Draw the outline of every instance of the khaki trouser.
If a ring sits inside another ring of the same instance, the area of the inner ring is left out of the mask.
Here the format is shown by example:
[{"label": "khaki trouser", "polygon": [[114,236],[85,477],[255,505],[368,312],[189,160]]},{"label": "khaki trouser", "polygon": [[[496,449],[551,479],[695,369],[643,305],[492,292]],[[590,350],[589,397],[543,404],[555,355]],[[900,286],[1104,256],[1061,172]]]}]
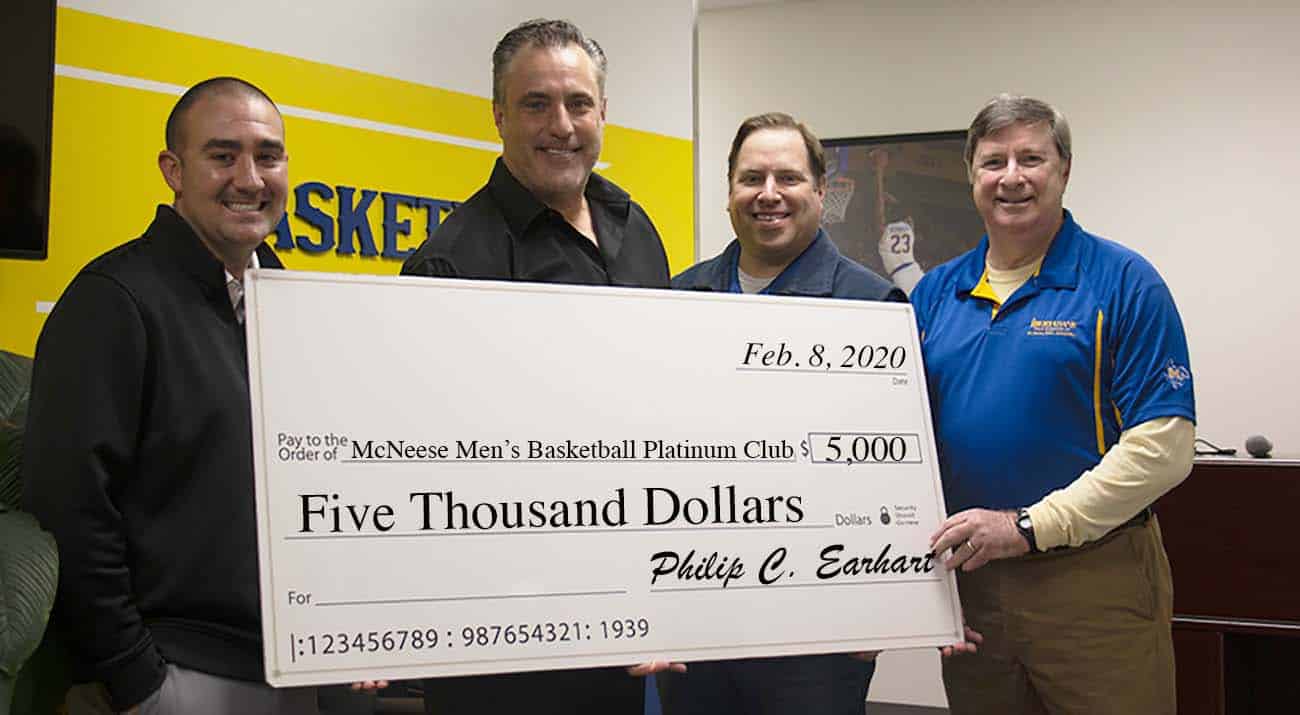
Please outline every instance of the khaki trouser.
[{"label": "khaki trouser", "polygon": [[1122,527],[1096,542],[1084,546],[992,562],[970,573],[958,572],[958,585],[967,624],[985,636],[978,654],[951,657],[944,662],[944,681],[953,715],[1015,714],[1088,715],[1114,714],[1173,715],[1176,709],[1174,660],[1171,635],[1172,585],[1170,569],[1155,517],[1145,523]]}]

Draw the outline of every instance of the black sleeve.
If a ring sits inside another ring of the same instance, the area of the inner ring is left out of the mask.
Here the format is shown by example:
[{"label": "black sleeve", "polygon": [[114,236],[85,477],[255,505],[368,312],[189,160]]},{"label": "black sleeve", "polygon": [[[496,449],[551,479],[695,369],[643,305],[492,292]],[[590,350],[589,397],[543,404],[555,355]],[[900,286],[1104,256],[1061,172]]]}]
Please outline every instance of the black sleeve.
[{"label": "black sleeve", "polygon": [[669,288],[672,284],[668,261],[661,237],[648,215],[640,205],[633,202],[631,206],[632,211],[627,230],[629,240],[634,232],[638,233],[645,248],[646,253],[641,264],[632,268],[636,275],[633,284],[641,287],[652,288]]},{"label": "black sleeve", "polygon": [[142,700],[160,686],[166,669],[134,603],[121,510],[116,499],[136,471],[149,347],[146,327],[135,301],[119,283],[98,274],[81,274],[72,282],[47,320],[38,343],[33,371],[23,462],[25,505],[56,538],[60,561],[58,594],[55,609],[59,629],[81,675],[106,683],[115,708],[126,709]]},{"label": "black sleeve", "polygon": [[[512,276],[508,241],[503,232],[490,226],[475,230],[466,227],[462,224],[453,227],[443,224],[403,264],[400,275],[451,278],[509,280]],[[467,210],[462,206],[461,211]]]},{"label": "black sleeve", "polygon": [[415,253],[408,257],[401,268],[400,275],[412,276],[441,277],[453,278],[460,277],[452,261],[448,257],[436,254],[434,241],[431,237],[425,241]]}]

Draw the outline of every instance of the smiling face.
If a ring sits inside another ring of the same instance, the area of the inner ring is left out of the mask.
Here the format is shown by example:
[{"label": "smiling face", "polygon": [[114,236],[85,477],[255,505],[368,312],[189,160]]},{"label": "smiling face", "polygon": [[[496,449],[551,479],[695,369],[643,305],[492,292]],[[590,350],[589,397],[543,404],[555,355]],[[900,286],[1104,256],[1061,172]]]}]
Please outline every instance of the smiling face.
[{"label": "smiling face", "polygon": [[1011,124],[980,139],[974,150],[971,163],[972,191],[975,205],[983,220],[991,240],[1008,240],[1037,243],[1050,241],[1063,220],[1063,194],[1068,182],[1070,166],[1060,155],[1047,122],[1021,123]]},{"label": "smiling face", "polygon": [[208,248],[234,275],[240,275],[252,252],[271,233],[284,214],[288,189],[287,160],[282,119],[274,106],[264,99],[249,93],[216,90],[197,100],[184,114],[175,151],[163,151],[158,164],[175,196],[174,207]]},{"label": "smiling face", "polygon": [[553,207],[566,206],[581,200],[589,177],[601,151],[606,104],[599,87],[596,67],[586,52],[577,43],[560,47],[531,46],[520,50],[510,62],[503,76],[503,101],[493,107],[495,121],[503,144],[503,160],[513,176],[543,202]]},{"label": "smiling face", "polygon": [[775,276],[806,249],[816,236],[821,219],[825,184],[824,177],[814,177],[810,168],[807,148],[799,131],[791,128],[765,128],[754,131],[746,137],[738,152],[730,183],[728,209],[733,227],[741,246],[740,268],[751,275],[762,277]]}]

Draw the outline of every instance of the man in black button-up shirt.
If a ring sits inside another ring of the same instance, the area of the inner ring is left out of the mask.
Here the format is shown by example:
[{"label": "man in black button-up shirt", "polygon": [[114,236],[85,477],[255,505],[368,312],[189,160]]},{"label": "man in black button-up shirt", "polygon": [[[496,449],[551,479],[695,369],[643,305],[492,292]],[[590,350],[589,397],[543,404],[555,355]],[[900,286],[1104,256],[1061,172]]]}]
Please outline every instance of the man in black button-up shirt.
[{"label": "man in black button-up shirt", "polygon": [[531,21],[507,33],[494,52],[494,116],[504,147],[487,184],[455,210],[404,264],[402,274],[596,285],[668,287],[669,273],[663,245],[646,212],[615,184],[593,173],[602,142],[606,102],[604,94],[605,56],[599,46],[570,24],[558,21]]},{"label": "man in black button-up shirt", "polygon": [[[647,214],[622,189],[592,172],[600,153],[606,106],[604,87],[606,60],[602,49],[569,22],[536,20],[518,25],[499,42],[493,56],[494,117],[504,147],[487,184],[453,212],[403,265],[405,275],[668,288],[669,272],[663,245]],[[663,668],[667,664],[644,664],[635,668],[602,668],[432,679],[426,681],[426,712],[444,714],[475,713],[587,713],[605,715],[642,715],[644,684],[639,675]]]}]

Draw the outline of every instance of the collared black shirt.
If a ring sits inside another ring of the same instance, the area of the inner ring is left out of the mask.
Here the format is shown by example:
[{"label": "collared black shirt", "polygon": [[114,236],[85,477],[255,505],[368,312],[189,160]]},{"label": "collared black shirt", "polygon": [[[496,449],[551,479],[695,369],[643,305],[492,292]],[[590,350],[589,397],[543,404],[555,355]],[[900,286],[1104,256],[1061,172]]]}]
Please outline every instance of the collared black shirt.
[{"label": "collared black shirt", "polygon": [[666,288],[669,284],[668,264],[661,240],[645,211],[616,185],[593,172],[585,188],[599,247],[579,232],[559,213],[548,207],[515,179],[499,157],[487,184],[454,211],[403,265],[402,275],[511,280],[552,283]]}]

